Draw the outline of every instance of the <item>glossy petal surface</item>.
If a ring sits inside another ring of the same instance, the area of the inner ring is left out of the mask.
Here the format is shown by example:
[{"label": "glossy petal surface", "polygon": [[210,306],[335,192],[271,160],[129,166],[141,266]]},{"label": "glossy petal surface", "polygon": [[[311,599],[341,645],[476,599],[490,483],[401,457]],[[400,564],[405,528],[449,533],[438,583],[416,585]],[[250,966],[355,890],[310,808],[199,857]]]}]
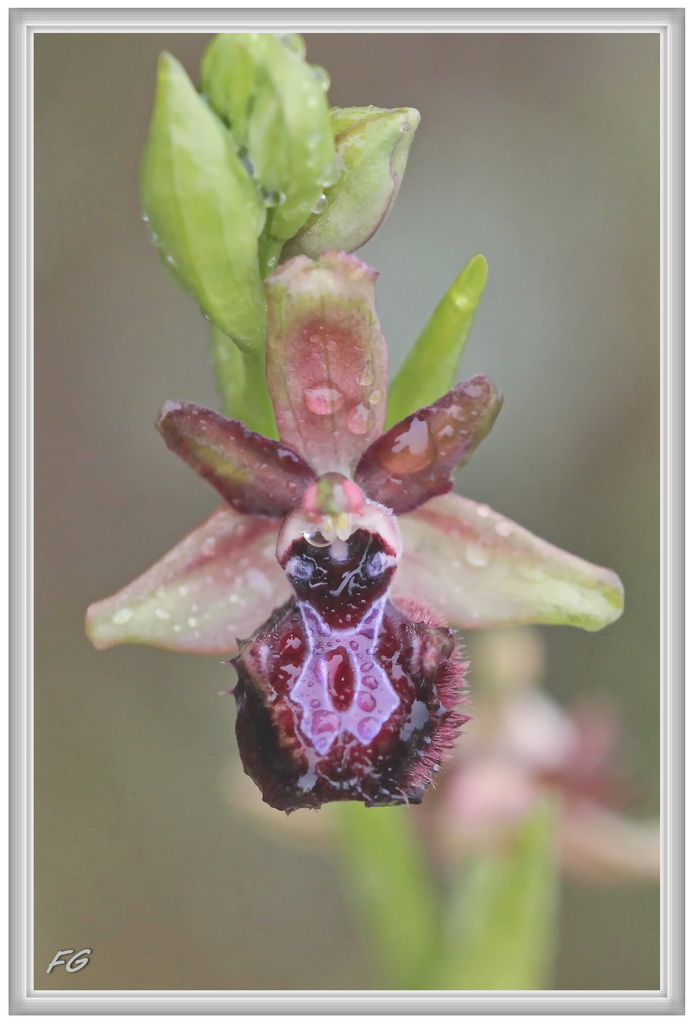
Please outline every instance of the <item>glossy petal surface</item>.
[{"label": "glossy petal surface", "polygon": [[191,403],[166,402],[157,421],[157,427],[168,447],[211,484],[237,512],[279,518],[285,516],[300,503],[301,494],[315,479],[314,473],[301,457],[290,448],[252,432],[240,421],[229,419],[207,408]]},{"label": "glossy petal surface", "polygon": [[302,453],[318,473],[336,471],[350,476],[364,449],[381,433],[384,424],[387,378],[387,352],[375,310],[374,295],[375,272],[355,257],[340,252],[326,252],[316,263],[301,255],[282,265],[266,282],[269,322],[267,357],[267,378],[281,440]]},{"label": "glossy petal surface", "polygon": [[234,654],[238,649],[236,639],[250,636],[290,595],[289,585],[274,556],[278,523],[271,520],[241,515],[223,505],[145,573],[116,594],[92,605],[87,612],[86,632],[96,647],[105,648],[122,643],[143,643],[189,653],[209,654]]},{"label": "glossy petal surface", "polygon": [[478,376],[459,384],[435,403],[409,416],[376,440],[361,457],[355,472],[355,480],[369,496],[390,508],[398,515],[411,511],[430,499],[451,490],[454,471],[466,462],[483,438],[488,434],[502,405],[502,398],[492,382],[486,376]]},{"label": "glossy petal surface", "polygon": [[546,542],[487,507],[453,494],[436,498],[423,507],[399,520],[405,551],[392,589],[395,594],[414,597],[427,605],[450,626],[463,629],[538,623],[572,625],[595,631],[617,619],[623,611],[623,587],[616,573],[589,563]]}]

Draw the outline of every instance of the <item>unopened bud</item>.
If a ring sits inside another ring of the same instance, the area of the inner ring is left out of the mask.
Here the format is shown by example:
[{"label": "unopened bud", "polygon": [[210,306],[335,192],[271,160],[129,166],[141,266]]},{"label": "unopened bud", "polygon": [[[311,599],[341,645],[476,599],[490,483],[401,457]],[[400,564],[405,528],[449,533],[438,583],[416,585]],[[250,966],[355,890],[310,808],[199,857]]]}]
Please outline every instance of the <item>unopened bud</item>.
[{"label": "unopened bud", "polygon": [[264,344],[266,308],[258,265],[258,240],[267,214],[257,189],[238,156],[228,131],[194,88],[182,66],[169,54],[160,57],[155,105],[141,168],[141,191],[143,207],[164,265],[179,283],[196,298],[206,316],[242,347],[249,350]]},{"label": "unopened bud", "polygon": [[269,214],[268,236],[282,241],[291,237],[300,229],[318,203],[325,187],[334,180],[335,148],[326,94],[327,77],[322,69],[312,67],[304,61],[302,42],[296,35],[280,36],[269,33],[233,33],[216,36],[206,52],[202,68],[202,87],[218,114],[226,120],[238,146],[244,150],[255,177],[262,187]]},{"label": "unopened bud", "polygon": [[338,181],[324,192],[325,202],[283,249],[282,259],[302,253],[316,259],[324,250],[335,249],[350,252],[365,244],[384,222],[398,194],[414,134],[420,120],[419,112],[411,108],[388,110],[373,107],[332,109],[331,116],[337,151],[337,160],[342,169]]}]

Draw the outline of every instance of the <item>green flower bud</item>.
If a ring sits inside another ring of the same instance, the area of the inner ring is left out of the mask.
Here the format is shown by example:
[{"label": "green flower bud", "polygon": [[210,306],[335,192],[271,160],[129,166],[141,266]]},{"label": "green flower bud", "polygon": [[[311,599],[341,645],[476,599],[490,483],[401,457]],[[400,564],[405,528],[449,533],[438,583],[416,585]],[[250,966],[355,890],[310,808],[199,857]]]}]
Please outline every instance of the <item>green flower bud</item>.
[{"label": "green flower bud", "polygon": [[141,167],[141,193],[143,207],[164,264],[180,285],[193,295],[205,314],[242,348],[253,349],[265,343],[266,307],[258,265],[258,240],[267,214],[256,187],[236,152],[230,134],[194,88],[183,68],[174,58],[165,53],[160,57],[155,105]]},{"label": "green flower bud", "polygon": [[326,201],[323,209],[311,217],[294,238],[289,241],[282,252],[282,260],[301,253],[316,259],[324,250],[335,249],[350,252],[365,244],[379,228],[389,213],[399,190],[413,136],[420,120],[418,111],[411,108],[388,110],[372,107],[332,109],[331,116],[341,173],[337,182],[325,192]]},{"label": "green flower bud", "polygon": [[326,92],[329,79],[323,69],[312,67],[304,62],[302,40],[297,35],[279,36],[267,33],[234,33],[217,36],[206,52],[202,67],[202,88],[218,114],[226,120],[237,144],[246,153],[254,174],[264,190],[266,206],[270,209],[265,237],[283,241],[293,236],[305,222],[319,202],[325,187],[335,180],[335,149]]}]

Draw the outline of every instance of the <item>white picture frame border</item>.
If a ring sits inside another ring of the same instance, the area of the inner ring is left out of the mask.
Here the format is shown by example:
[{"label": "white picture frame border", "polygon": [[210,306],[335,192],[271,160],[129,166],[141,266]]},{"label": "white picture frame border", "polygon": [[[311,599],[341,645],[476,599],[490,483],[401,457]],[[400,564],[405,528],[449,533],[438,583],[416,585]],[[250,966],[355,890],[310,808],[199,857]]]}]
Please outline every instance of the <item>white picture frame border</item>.
[{"label": "white picture frame border", "polygon": [[[423,10],[205,9],[13,9],[9,11],[10,77],[10,529],[10,1010],[11,1014],[250,1013],[536,1013],[679,1014],[683,1012],[683,441],[683,79],[684,9],[451,9]],[[263,31],[394,32],[648,32],[660,35],[661,71],[661,642],[661,803],[662,814],[661,989],[654,991],[547,992],[207,991],[36,991],[33,986],[32,674],[33,478],[33,320],[32,176],[33,162],[33,35],[38,32],[205,32],[256,27]]]}]

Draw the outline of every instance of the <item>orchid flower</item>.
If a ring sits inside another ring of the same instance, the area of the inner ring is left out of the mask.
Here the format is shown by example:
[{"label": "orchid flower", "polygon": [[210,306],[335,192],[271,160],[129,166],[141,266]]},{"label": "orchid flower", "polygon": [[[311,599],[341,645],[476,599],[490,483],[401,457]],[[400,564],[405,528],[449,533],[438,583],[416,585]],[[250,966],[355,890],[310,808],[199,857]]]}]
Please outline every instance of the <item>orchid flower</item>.
[{"label": "orchid flower", "polygon": [[617,575],[548,544],[486,506],[452,493],[454,475],[490,430],[501,407],[501,396],[487,376],[475,376],[386,430],[387,352],[375,309],[375,272],[354,256],[330,250],[314,261],[301,254],[284,263],[264,282],[267,310],[266,382],[278,429],[278,441],[258,434],[241,422],[188,402],[167,402],[156,424],[167,445],[218,491],[225,503],[144,574],[116,594],[89,607],[86,630],[97,648],[140,642],[184,652],[228,656],[237,671],[237,735],[244,767],[272,806],[288,811],[336,800],[360,800],[369,805],[419,802],[467,717],[460,711],[466,664],[454,630],[533,623],[557,623],[598,630],[620,616],[623,590]]}]

